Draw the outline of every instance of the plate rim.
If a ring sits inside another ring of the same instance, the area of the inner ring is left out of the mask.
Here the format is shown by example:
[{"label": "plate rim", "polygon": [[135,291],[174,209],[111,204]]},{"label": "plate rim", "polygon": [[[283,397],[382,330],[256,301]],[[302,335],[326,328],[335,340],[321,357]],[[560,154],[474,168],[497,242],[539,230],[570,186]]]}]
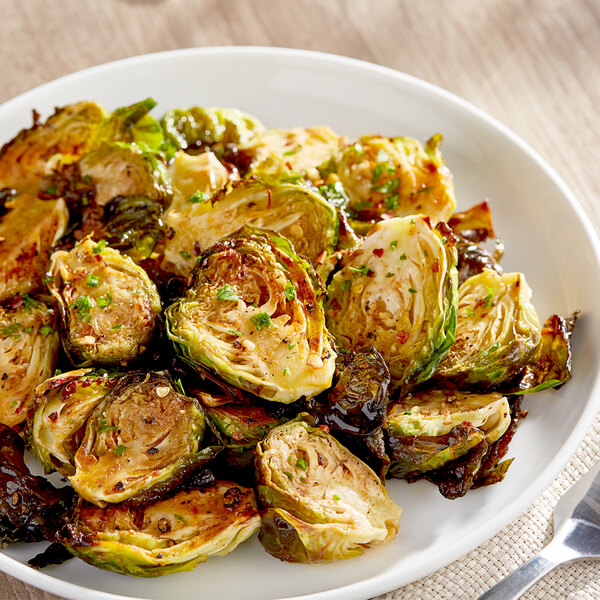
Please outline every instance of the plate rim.
[{"label": "plate rim", "polygon": [[[540,167],[544,174],[556,187],[576,215],[587,236],[597,265],[600,269],[600,239],[586,211],[555,169],[528,143],[489,113],[448,90],[412,75],[378,64],[337,54],[285,47],[232,45],[184,48],[137,55],[88,67],[62,76],[25,91],[0,105],[0,119],[14,107],[25,104],[30,97],[61,86],[79,78],[126,66],[134,68],[138,64],[189,56],[233,55],[241,53],[334,63],[395,79],[425,91],[457,106],[489,125],[521,150]],[[402,583],[400,588],[451,564],[490,539],[529,508],[564,468],[589,430],[600,407],[600,373],[596,372],[595,377],[591,380],[590,391],[586,404],[570,434],[551,460],[526,489],[491,520],[470,531],[452,546],[452,558],[444,557],[448,550],[439,549],[412,570],[409,581]],[[85,598],[89,600],[144,600],[137,596],[125,596],[78,585],[36,570],[0,552],[0,570],[37,588],[75,600]],[[368,579],[324,591],[297,596],[281,596],[280,600],[324,600],[369,598],[398,589],[392,574],[385,572]]]}]

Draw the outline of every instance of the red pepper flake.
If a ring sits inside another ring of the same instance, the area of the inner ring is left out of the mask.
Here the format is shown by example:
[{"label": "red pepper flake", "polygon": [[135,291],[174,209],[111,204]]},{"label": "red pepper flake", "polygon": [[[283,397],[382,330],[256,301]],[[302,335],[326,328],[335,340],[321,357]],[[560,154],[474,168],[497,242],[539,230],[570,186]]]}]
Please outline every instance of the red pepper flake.
[{"label": "red pepper flake", "polygon": [[268,203],[267,207],[270,209],[271,208],[272,200],[272,190],[270,189],[267,190],[268,194]]},{"label": "red pepper flake", "polygon": [[329,433],[329,427],[327,425],[323,424],[322,423],[319,427],[323,432],[328,433]]},{"label": "red pepper flake", "polygon": [[377,249],[373,249],[372,253],[376,256],[378,257],[382,257],[384,250],[381,248],[375,248]]},{"label": "red pepper flake", "polygon": [[431,270],[432,268],[432,272],[437,273],[441,270],[440,269],[439,262],[436,260],[432,265]]},{"label": "red pepper flake", "polygon": [[403,330],[401,330],[397,333],[396,338],[396,340],[401,344],[403,344],[407,342],[409,338],[409,333]]},{"label": "red pepper flake", "polygon": [[327,252],[328,251],[324,250],[318,255],[316,260],[317,264],[322,264],[324,263],[327,256]]},{"label": "red pepper flake", "polygon": [[285,166],[289,169],[293,171],[293,167],[291,163],[289,162],[291,161],[286,161],[285,164]]}]

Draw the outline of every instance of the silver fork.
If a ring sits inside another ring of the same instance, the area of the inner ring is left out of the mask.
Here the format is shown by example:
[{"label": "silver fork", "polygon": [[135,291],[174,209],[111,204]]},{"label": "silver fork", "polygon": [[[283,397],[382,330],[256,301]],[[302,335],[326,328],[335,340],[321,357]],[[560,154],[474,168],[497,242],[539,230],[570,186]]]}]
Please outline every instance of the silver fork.
[{"label": "silver fork", "polygon": [[551,542],[532,559],[510,574],[481,596],[477,600],[516,600],[536,582],[559,565],[583,559],[600,558],[600,461],[575,484],[561,497],[554,511],[554,536]]}]

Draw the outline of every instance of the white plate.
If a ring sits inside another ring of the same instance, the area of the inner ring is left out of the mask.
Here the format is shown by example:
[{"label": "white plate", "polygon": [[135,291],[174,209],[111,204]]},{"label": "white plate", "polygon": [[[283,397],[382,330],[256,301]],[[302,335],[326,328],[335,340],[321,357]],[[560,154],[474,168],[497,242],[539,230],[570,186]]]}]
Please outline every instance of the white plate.
[{"label": "white plate", "polygon": [[54,107],[90,98],[112,108],[152,96],[158,101],[157,116],[168,108],[201,105],[234,106],[258,116],[269,128],[327,124],[350,137],[371,133],[413,136],[423,140],[439,130],[444,136],[443,151],[455,179],[459,209],[490,198],[496,229],[506,242],[505,269],[523,271],[535,294],[533,299],[542,320],[552,313],[566,314],[576,309],[583,311],[575,333],[575,367],[573,380],[559,392],[549,391],[525,399],[529,415],[522,423],[508,453],[516,458],[502,484],[469,492],[464,499],[446,501],[430,483],[389,482],[392,497],[405,509],[399,534],[394,543],[368,551],[363,557],[328,565],[284,564],[264,553],[255,537],[227,557],[211,559],[191,572],[149,580],[126,577],[98,570],[77,560],[36,573],[25,564],[38,547],[24,545],[11,547],[0,554],[0,568],[37,587],[76,600],[128,598],[198,600],[299,598],[345,600],[369,598],[409,583],[445,565],[476,547],[521,513],[548,486],[574,452],[597,411],[600,399],[598,376],[600,361],[600,256],[598,240],[582,209],[553,170],[519,138],[476,108],[438,88],[398,72],[346,58],[301,51],[260,48],[211,48],[179,51],[139,57],[101,66],[59,79],[24,94],[0,107],[0,140],[9,140],[19,128],[29,126],[33,106],[46,117]]}]

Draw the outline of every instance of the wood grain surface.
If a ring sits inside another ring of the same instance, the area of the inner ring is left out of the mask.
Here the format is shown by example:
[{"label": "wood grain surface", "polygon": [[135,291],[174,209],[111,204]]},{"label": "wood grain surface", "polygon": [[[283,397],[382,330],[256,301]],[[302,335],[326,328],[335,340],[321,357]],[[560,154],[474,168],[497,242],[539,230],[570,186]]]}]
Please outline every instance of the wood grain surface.
[{"label": "wood grain surface", "polygon": [[[134,55],[179,48],[224,45],[259,45],[304,48],[349,56],[388,66],[441,86],[485,110],[523,138],[553,166],[577,196],[598,231],[600,227],[600,180],[596,161],[600,158],[598,111],[600,107],[600,1],[594,0],[299,0],[13,0],[0,0],[0,103],[51,79],[91,66]],[[0,573],[0,599],[49,600],[57,598]],[[393,597],[405,600],[401,592]]]}]

